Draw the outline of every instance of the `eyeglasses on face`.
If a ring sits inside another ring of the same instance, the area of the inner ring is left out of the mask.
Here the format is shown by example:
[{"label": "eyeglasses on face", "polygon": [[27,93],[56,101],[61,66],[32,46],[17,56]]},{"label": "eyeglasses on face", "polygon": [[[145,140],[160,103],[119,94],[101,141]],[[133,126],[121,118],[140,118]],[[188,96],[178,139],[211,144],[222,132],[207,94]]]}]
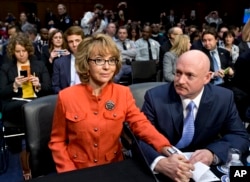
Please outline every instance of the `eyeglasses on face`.
[{"label": "eyeglasses on face", "polygon": [[111,59],[107,60],[100,58],[96,58],[98,59],[88,59],[88,61],[92,61],[97,65],[101,66],[106,64],[106,62],[110,65],[116,65],[118,61],[118,60],[114,58],[109,58]]}]

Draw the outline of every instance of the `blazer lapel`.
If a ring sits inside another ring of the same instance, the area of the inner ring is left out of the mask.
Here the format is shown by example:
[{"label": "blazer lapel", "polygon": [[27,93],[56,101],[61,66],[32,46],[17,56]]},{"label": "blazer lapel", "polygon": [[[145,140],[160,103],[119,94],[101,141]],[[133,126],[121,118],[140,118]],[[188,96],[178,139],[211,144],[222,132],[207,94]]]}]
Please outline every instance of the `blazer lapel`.
[{"label": "blazer lapel", "polygon": [[180,137],[182,133],[183,123],[183,108],[182,103],[180,97],[176,92],[174,88],[173,84],[172,84],[170,89],[169,98],[171,106],[170,107],[170,115],[171,115],[174,128],[178,134]]},{"label": "blazer lapel", "polygon": [[[207,84],[204,89],[203,95],[202,95],[198,111],[197,112],[196,118],[195,121],[195,132],[194,137],[199,137],[199,135],[202,135],[202,132],[206,126],[209,122],[210,115],[212,115],[212,104],[213,100],[212,91],[211,91],[209,86]],[[198,131],[200,132],[197,132]]]},{"label": "blazer lapel", "polygon": [[66,75],[67,85],[70,86],[71,80],[71,53],[69,56],[65,57],[64,72],[65,70]]}]

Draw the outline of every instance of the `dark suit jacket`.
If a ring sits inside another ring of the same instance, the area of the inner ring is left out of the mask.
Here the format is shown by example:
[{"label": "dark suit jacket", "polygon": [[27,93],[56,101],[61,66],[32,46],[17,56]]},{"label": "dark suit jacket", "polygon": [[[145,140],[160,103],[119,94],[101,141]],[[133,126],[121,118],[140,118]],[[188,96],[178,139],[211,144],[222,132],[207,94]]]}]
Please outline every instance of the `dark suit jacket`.
[{"label": "dark suit jacket", "polygon": [[63,56],[59,58],[54,61],[53,69],[52,80],[52,88],[54,93],[56,94],[61,90],[69,86],[70,86],[71,78],[71,54],[70,54],[66,56]]},{"label": "dark suit jacket", "polygon": [[[249,142],[248,135],[241,120],[238,115],[234,102],[233,94],[230,90],[210,84],[205,86],[204,90],[197,113],[195,121],[195,132],[193,140],[189,146],[180,150],[185,151],[193,151],[197,149],[202,149],[206,148],[214,153],[224,162],[226,162],[228,150],[230,147],[237,148],[244,153],[248,152]],[[149,90],[145,95],[145,101],[142,110],[147,117],[158,130],[161,133],[168,138],[172,145],[176,145],[182,136],[183,122],[183,106],[180,97],[176,92],[172,83],[168,83]],[[156,157],[160,155],[147,144],[140,141],[140,144],[150,165]]]},{"label": "dark suit jacket", "polygon": [[241,54],[246,51],[250,49],[247,43],[248,42],[242,41],[238,44],[239,50],[239,54]]},{"label": "dark suit jacket", "polygon": [[[227,69],[225,68],[230,67],[234,68],[231,56],[230,57],[230,52],[222,48],[218,47],[217,46],[217,50],[220,58],[221,68],[222,69]],[[210,63],[210,71],[214,72],[214,67],[213,60],[210,54],[210,51],[206,49],[203,46],[202,51],[209,57]],[[226,77],[225,75],[224,80],[227,86],[229,84],[230,80],[230,79],[227,75]],[[213,83],[213,79],[211,79],[211,83]]]},{"label": "dark suit jacket", "polygon": [[[15,80],[15,77],[18,75],[17,70],[16,62],[12,61],[11,61],[4,63],[1,68],[0,75],[0,97],[2,101],[3,106],[11,101],[12,101],[12,97],[21,97],[22,95],[22,90],[23,89],[19,88],[17,93],[13,92],[13,84]],[[35,94],[39,97],[46,95],[51,94],[51,80],[47,69],[43,63],[39,61],[36,61],[32,60],[31,62],[30,60],[31,73],[32,75],[35,71],[36,76],[40,78],[39,79],[41,84],[41,90]]]},{"label": "dark suit jacket", "polygon": [[245,53],[240,54],[234,66],[235,68],[235,75],[233,79],[233,85],[247,93],[250,97],[250,76],[249,72],[250,64],[250,49],[249,49],[244,52]]},{"label": "dark suit jacket", "polygon": [[202,50],[203,48],[202,40],[197,40],[193,42],[190,49],[193,50]]}]

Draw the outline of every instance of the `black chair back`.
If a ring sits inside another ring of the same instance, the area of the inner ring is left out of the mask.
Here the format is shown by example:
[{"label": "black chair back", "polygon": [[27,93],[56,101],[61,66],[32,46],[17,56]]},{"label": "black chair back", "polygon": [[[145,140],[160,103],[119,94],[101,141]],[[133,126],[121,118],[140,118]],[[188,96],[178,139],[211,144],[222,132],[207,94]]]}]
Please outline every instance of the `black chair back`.
[{"label": "black chair back", "polygon": [[54,162],[53,161],[51,152],[48,147],[48,143],[50,139],[52,124],[54,111],[57,98],[57,95],[51,95],[38,98],[24,105],[22,109],[24,119],[26,126],[26,138],[27,142],[26,145],[27,149],[30,153],[30,165],[32,177],[36,177],[45,175],[56,171]]},{"label": "black chair back", "polygon": [[137,83],[148,82],[152,82],[156,81],[157,68],[156,63],[155,61],[133,61],[132,63],[131,61],[132,75],[132,84]]},{"label": "black chair back", "polygon": [[144,102],[144,96],[147,90],[151,89],[152,88],[160,85],[167,84],[167,82],[147,82],[145,83],[140,83],[129,85],[129,87],[131,91],[136,102],[136,105],[141,109],[142,106]]}]

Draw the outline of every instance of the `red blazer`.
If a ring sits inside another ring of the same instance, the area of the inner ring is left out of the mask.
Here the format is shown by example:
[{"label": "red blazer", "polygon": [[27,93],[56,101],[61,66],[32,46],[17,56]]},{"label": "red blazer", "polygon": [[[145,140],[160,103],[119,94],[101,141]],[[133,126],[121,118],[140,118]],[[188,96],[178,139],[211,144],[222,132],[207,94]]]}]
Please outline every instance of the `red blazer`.
[{"label": "red blazer", "polygon": [[[112,83],[111,83],[104,87],[100,96],[92,96],[92,88],[86,84],[81,84],[69,87],[59,92],[57,104],[55,110],[51,136],[49,147],[52,151],[53,158],[56,164],[57,171],[61,172],[104,164],[123,160],[120,138],[124,121],[128,121],[131,128],[136,135],[146,142],[153,146],[156,150],[160,152],[162,147],[170,145],[169,141],[155,129],[153,125],[148,121],[144,115],[135,104],[135,101],[128,87]],[[107,103],[114,106],[108,109]]]}]

